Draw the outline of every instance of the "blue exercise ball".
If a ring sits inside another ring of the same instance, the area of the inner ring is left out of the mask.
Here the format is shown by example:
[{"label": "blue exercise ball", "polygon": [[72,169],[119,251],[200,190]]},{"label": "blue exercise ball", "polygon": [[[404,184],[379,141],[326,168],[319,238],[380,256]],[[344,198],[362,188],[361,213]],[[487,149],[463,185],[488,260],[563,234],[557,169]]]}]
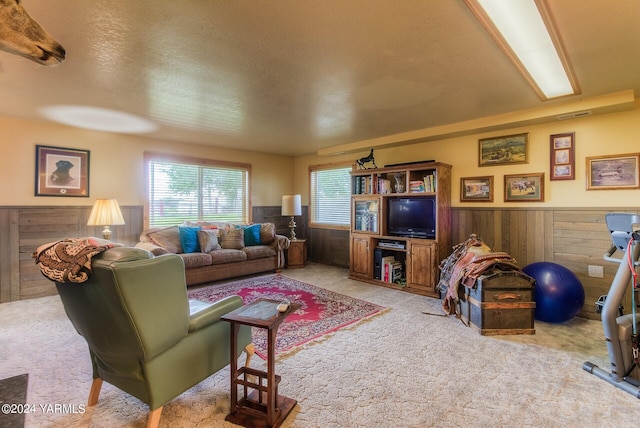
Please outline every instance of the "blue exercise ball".
[{"label": "blue exercise ball", "polygon": [[551,323],[560,323],[569,320],[578,315],[584,304],[585,298],[584,288],[576,275],[565,267],[555,263],[547,262],[536,262],[524,267],[522,271],[536,280],[534,298],[536,304],[535,313],[535,319]]}]

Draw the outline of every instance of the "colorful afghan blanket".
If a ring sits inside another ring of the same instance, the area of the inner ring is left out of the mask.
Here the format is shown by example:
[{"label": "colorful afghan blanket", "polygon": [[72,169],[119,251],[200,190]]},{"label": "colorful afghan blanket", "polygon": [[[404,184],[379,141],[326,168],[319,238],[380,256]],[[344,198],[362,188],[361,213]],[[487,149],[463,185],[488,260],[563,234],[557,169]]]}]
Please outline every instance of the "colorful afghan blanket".
[{"label": "colorful afghan blanket", "polygon": [[36,264],[38,264],[43,275],[52,281],[66,283],[81,283],[86,281],[91,274],[91,261],[92,257],[110,248],[123,245],[105,240],[91,237],[92,238],[69,238],[54,242],[42,245],[32,255]]}]

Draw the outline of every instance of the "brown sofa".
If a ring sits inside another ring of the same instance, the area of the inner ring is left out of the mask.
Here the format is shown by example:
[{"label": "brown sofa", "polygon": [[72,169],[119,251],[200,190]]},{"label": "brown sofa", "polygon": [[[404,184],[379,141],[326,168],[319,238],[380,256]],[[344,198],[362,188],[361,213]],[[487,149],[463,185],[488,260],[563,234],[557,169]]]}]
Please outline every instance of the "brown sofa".
[{"label": "brown sofa", "polygon": [[156,255],[171,253],[177,254],[184,260],[186,281],[188,286],[263,272],[276,271],[284,266],[284,252],[289,246],[290,242],[287,237],[276,234],[274,223],[265,223],[246,225],[218,222],[186,222],[182,225],[163,228],[153,228],[144,230],[136,247],[147,250]]}]

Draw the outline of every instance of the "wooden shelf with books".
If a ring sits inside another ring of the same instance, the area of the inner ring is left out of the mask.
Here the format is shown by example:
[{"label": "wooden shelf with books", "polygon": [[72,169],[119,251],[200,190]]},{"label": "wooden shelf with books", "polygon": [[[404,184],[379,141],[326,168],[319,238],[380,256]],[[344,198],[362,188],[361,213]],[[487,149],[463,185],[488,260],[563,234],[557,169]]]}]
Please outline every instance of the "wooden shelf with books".
[{"label": "wooden shelf with books", "polygon": [[437,162],[427,162],[356,171],[352,171],[352,217],[350,247],[350,278],[433,297],[440,297],[436,288],[438,281],[438,263],[448,256],[451,249],[451,165]]}]

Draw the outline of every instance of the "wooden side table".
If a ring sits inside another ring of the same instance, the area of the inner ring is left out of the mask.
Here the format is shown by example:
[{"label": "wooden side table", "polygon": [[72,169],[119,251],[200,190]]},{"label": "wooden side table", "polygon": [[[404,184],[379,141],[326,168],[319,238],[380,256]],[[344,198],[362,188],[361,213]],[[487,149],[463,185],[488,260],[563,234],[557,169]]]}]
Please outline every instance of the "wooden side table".
[{"label": "wooden side table", "polygon": [[[272,428],[279,427],[297,403],[297,400],[278,395],[278,387],[281,377],[275,374],[275,347],[277,331],[279,326],[289,314],[298,309],[302,305],[295,303],[291,303],[287,311],[283,313],[277,312],[277,307],[280,301],[265,299],[260,299],[224,315],[220,319],[231,323],[231,357],[230,362],[231,384],[231,399],[230,412],[224,420],[246,427],[265,427]],[[247,367],[238,368],[236,351],[237,347],[237,338],[240,325],[268,329],[267,372]],[[238,387],[242,387],[242,398],[238,400]],[[256,376],[254,380],[249,376]]]},{"label": "wooden side table", "polygon": [[306,239],[299,239],[295,240],[291,240],[289,248],[287,250],[287,268],[302,268],[305,266],[307,259],[307,252]]}]

